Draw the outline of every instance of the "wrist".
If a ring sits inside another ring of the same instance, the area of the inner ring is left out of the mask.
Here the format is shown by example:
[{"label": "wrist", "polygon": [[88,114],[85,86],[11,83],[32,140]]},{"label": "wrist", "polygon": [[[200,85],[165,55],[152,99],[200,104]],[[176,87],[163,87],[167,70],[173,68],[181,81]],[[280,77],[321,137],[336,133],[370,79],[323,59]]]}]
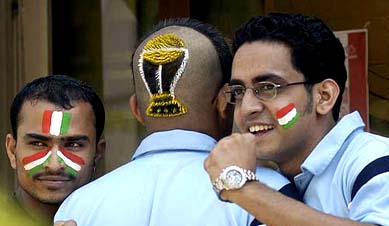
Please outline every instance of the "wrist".
[{"label": "wrist", "polygon": [[226,190],[222,191],[221,196],[222,198],[234,203],[239,203],[241,199],[245,199],[246,195],[247,196],[253,197],[251,195],[251,193],[258,194],[257,191],[258,186],[262,185],[261,184],[261,182],[257,180],[255,181],[248,181],[242,188],[234,190]]},{"label": "wrist", "polygon": [[222,201],[226,201],[230,198],[228,198],[228,194],[232,191],[240,190],[242,188],[249,182],[254,181],[258,181],[258,180],[254,172],[237,166],[229,166],[225,168],[224,168],[220,174],[213,183],[213,186],[214,190],[219,197]]}]

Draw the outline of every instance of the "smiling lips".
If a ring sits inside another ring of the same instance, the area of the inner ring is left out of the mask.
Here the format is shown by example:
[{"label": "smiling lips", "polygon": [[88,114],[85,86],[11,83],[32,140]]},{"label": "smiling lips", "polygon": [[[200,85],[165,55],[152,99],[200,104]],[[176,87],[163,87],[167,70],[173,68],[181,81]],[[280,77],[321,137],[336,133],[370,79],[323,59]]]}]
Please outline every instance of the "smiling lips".
[{"label": "smiling lips", "polygon": [[265,124],[262,124],[258,125],[253,125],[248,128],[249,132],[254,134],[268,131],[269,130],[274,129],[274,125]]}]

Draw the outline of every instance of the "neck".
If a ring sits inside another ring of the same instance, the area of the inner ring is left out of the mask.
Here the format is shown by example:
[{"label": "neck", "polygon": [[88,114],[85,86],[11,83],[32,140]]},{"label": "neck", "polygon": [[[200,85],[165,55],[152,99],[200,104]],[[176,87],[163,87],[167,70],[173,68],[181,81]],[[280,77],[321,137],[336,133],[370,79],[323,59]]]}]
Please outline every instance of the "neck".
[{"label": "neck", "polygon": [[30,217],[39,222],[47,223],[49,224],[47,225],[52,224],[54,216],[56,212],[60,205],[43,203],[42,202],[34,198],[20,187],[19,186],[15,192],[15,197],[21,207]]},{"label": "neck", "polygon": [[296,152],[294,156],[288,156],[283,162],[279,162],[279,167],[281,171],[288,179],[292,180],[297,174],[301,173],[301,167],[304,162],[313,151],[315,148],[330,131],[335,125],[335,122],[329,121],[321,127],[317,126],[315,130],[311,132],[311,136],[304,141],[305,145],[301,147],[300,151]]},{"label": "neck", "polygon": [[306,158],[309,154],[309,153],[298,157],[296,156],[295,155],[293,159],[290,159],[282,163],[278,163],[280,170],[289,180],[293,181],[294,176],[295,176],[300,173],[301,173],[301,166]]}]

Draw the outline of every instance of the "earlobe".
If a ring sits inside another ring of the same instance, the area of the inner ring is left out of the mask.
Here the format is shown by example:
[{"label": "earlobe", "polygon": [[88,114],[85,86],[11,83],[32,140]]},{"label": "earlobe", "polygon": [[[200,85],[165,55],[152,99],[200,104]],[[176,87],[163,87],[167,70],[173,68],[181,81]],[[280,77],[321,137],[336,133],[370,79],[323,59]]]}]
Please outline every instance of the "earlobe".
[{"label": "earlobe", "polygon": [[231,109],[229,107],[227,101],[223,92],[226,87],[228,84],[226,83],[219,91],[218,95],[215,101],[216,107],[218,111],[221,118],[224,119],[225,119],[230,116]]},{"label": "earlobe", "polygon": [[16,169],[16,152],[15,154],[16,148],[16,141],[11,134],[7,134],[6,137],[6,143],[5,143],[8,159],[9,157],[10,164],[13,169]]},{"label": "earlobe", "polygon": [[317,89],[318,95],[319,95],[316,102],[316,112],[322,115],[325,115],[331,112],[334,106],[339,95],[339,87],[335,81],[331,79],[326,79],[319,83]]},{"label": "earlobe", "polygon": [[140,122],[143,126],[144,124],[144,119],[140,111],[137,99],[135,94],[134,94],[130,97],[129,102],[129,106],[132,113],[139,123]]}]

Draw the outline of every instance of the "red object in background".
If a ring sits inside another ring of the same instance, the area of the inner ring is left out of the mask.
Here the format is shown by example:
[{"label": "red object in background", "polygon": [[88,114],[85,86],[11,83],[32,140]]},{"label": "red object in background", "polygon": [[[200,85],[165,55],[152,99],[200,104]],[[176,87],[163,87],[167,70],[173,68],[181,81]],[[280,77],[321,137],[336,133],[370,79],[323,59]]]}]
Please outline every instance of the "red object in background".
[{"label": "red object in background", "polygon": [[341,111],[341,116],[353,111],[358,110],[362,117],[366,125],[366,130],[369,131],[369,114],[368,91],[367,68],[367,29],[361,30],[339,31],[334,33],[340,40],[345,48],[346,58],[345,64],[348,72],[348,79],[345,92],[343,99]]}]

